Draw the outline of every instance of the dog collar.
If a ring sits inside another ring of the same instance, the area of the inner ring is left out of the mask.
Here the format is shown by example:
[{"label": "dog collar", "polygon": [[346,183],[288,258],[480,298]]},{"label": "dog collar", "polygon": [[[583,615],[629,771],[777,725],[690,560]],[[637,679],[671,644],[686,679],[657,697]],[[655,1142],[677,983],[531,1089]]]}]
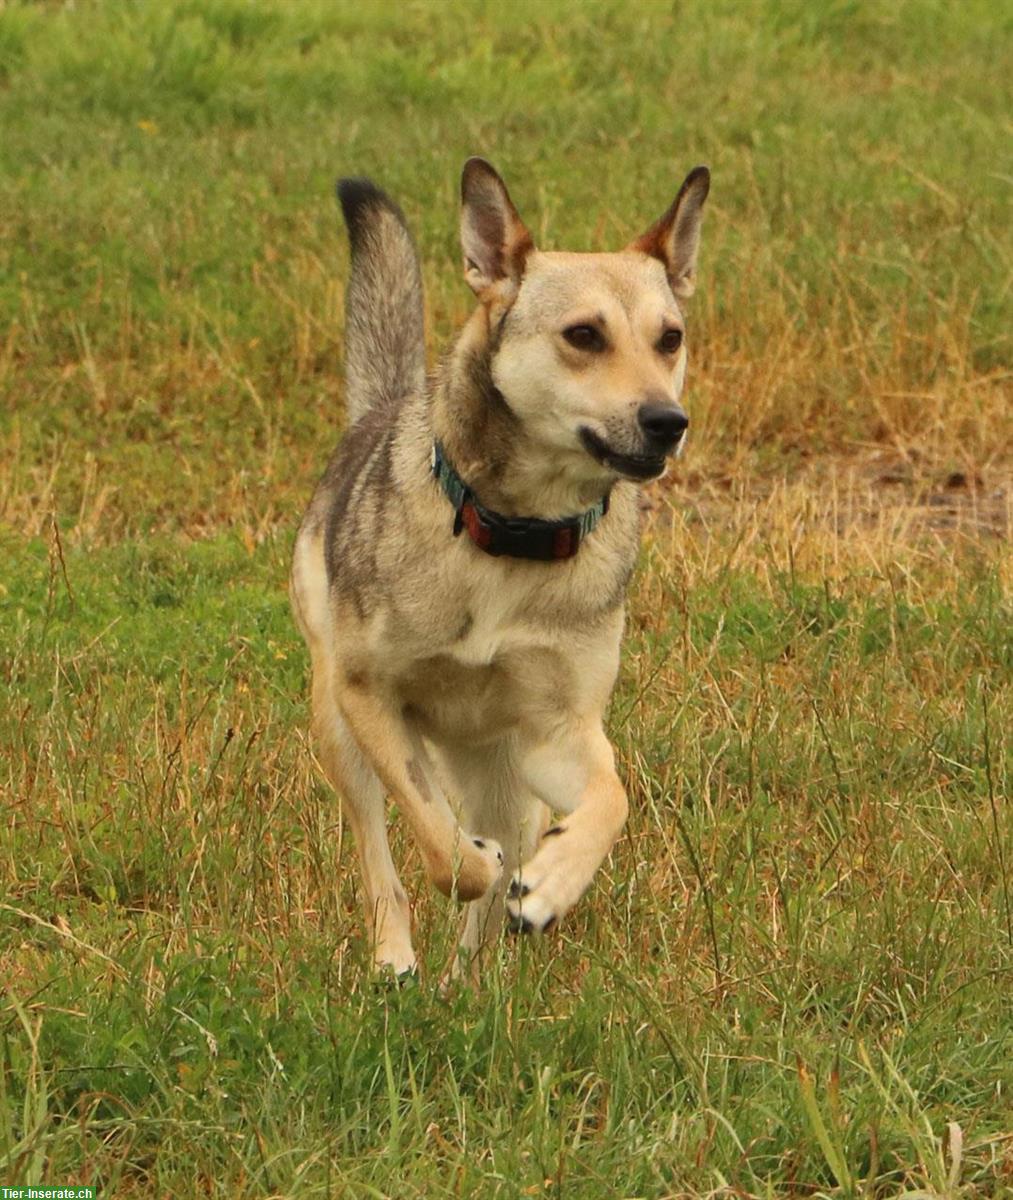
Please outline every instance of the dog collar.
[{"label": "dog collar", "polygon": [[432,473],[453,506],[455,513],[453,531],[455,538],[465,528],[472,541],[487,554],[542,561],[558,561],[574,557],[583,541],[596,527],[609,508],[609,494],[582,514],[551,521],[535,518],[507,517],[491,511],[480,504],[449,461],[441,443],[434,441],[431,462]]}]

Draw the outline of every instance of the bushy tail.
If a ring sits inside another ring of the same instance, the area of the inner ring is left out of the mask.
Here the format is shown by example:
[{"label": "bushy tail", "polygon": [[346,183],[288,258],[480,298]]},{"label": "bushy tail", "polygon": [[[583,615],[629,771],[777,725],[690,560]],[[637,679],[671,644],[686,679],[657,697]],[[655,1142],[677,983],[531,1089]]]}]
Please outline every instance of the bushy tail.
[{"label": "bushy tail", "polygon": [[357,421],[368,409],[391,404],[424,386],[425,374],[422,285],[417,253],[400,208],[368,179],[339,179],[337,189],[351,243],[351,272],[346,295],[346,402],[349,425]]}]

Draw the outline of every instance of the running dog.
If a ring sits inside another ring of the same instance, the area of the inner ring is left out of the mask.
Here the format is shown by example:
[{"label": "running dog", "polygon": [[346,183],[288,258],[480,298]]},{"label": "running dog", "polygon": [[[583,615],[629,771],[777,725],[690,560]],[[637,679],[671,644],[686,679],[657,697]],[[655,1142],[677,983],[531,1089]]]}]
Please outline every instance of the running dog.
[{"label": "running dog", "polygon": [[639,544],[638,485],[660,476],[685,437],[688,419],[680,404],[687,363],[682,302],[692,294],[709,171],[693,169],[664,216],[617,254],[537,251],[497,171],[478,157],[463,169],[461,227],[464,276],[479,303],[439,368],[427,379],[418,255],[400,209],[368,179],[342,179],[337,187],[352,247],[346,327],[348,429],[309,505],[297,536],[291,580],[292,606],[311,655],[313,723],[320,761],[343,801],[359,855],[374,962],[398,975],[415,970],[409,902],[390,854],[385,801],[389,794],[409,826],[430,879],[440,891],[467,903],[457,970],[472,969],[505,917],[514,931],[545,931],[575,906],[623,828],[629,807],[602,719],[617,674],[626,590]]}]

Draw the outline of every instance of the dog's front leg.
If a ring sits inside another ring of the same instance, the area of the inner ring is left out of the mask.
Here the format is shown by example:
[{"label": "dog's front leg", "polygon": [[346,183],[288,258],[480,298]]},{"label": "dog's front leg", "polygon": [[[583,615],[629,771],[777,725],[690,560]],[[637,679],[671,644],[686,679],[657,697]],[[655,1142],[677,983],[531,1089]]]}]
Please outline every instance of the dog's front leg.
[{"label": "dog's front leg", "polygon": [[567,815],[543,833],[539,850],[515,873],[507,894],[507,916],[512,929],[525,932],[548,929],[578,901],[621,832],[628,813],[628,801],[615,769],[613,752],[599,721],[573,721],[554,731],[555,736],[531,747],[521,760],[524,780],[549,808]]},{"label": "dog's front leg", "polygon": [[480,897],[501,877],[503,854],[497,842],[464,834],[441,789],[428,778],[426,766],[414,748],[412,736],[396,703],[368,687],[348,685],[339,691],[339,707],[357,743],[408,822],[419,847],[429,878],[442,893],[466,901]]}]

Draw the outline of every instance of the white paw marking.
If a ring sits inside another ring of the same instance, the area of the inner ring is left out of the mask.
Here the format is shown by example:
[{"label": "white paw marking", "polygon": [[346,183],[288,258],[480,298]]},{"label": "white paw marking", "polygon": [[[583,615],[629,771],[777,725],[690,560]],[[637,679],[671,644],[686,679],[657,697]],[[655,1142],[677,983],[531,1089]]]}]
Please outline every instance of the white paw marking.
[{"label": "white paw marking", "polygon": [[542,932],[552,927],[580,898],[590,881],[590,874],[586,879],[575,863],[565,837],[561,836],[566,831],[554,829],[548,832],[538,853],[514,875],[507,893],[506,906],[508,927],[515,932]]}]

